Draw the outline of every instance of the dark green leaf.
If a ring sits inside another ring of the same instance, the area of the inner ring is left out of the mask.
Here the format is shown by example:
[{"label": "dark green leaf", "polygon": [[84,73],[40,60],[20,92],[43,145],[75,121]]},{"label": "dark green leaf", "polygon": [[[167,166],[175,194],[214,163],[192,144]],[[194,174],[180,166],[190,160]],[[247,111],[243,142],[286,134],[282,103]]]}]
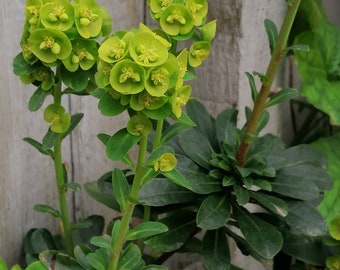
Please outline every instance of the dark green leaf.
[{"label": "dark green leaf", "polygon": [[288,214],[284,219],[290,227],[290,232],[296,235],[303,235],[311,237],[323,236],[327,234],[327,227],[326,222],[324,219],[314,206],[300,201],[296,201],[294,202],[289,202],[289,209]]},{"label": "dark green leaf", "polygon": [[134,136],[129,133],[126,128],[120,130],[111,137],[107,143],[106,148],[106,153],[108,157],[112,160],[116,160],[117,161],[122,160],[124,156],[128,153],[130,149],[136,145],[139,141],[140,140],[140,136]]},{"label": "dark green leaf", "polygon": [[52,249],[56,249],[56,245],[52,235],[47,229],[34,229],[30,235],[30,240],[33,251],[38,254],[39,253],[47,249],[52,250]]},{"label": "dark green leaf", "polygon": [[296,89],[289,88],[285,88],[272,95],[266,105],[268,107],[276,105],[283,102],[287,101],[296,97],[300,94],[299,93]]},{"label": "dark green leaf", "polygon": [[148,265],[142,268],[144,269],[141,270],[167,270],[169,269],[163,266],[155,265]]},{"label": "dark green leaf", "polygon": [[223,195],[216,194],[212,194],[205,199],[200,206],[197,215],[196,220],[197,226],[203,229],[208,230],[213,230],[222,227],[226,224],[230,217],[231,211],[231,207],[227,196]]},{"label": "dark green leaf", "polygon": [[276,43],[276,42],[278,35],[278,31],[276,26],[274,22],[268,19],[265,19],[264,23],[268,39],[269,43],[269,45],[271,53],[273,53]]},{"label": "dark green leaf", "polygon": [[196,229],[195,217],[194,213],[187,211],[183,211],[181,212],[177,212],[164,218],[159,221],[166,225],[169,229],[169,231],[152,237],[143,242],[151,247],[157,250],[164,252],[170,252],[176,250],[184,245],[184,244],[189,238]]},{"label": "dark green leaf", "polygon": [[253,75],[248,72],[245,73],[248,79],[251,90],[251,95],[253,102],[255,102],[257,98],[258,94],[258,93],[255,82],[254,77]]},{"label": "dark green leaf", "polygon": [[166,178],[170,180],[176,184],[189,190],[193,190],[192,189],[190,182],[176,169],[171,170],[173,171],[167,172],[162,172],[162,173]]},{"label": "dark green leaf", "polygon": [[31,112],[34,112],[40,109],[44,102],[46,97],[51,93],[48,91],[43,90],[41,87],[38,87],[37,89],[31,97],[28,103],[28,107]]},{"label": "dark green leaf", "polygon": [[81,220],[74,224],[72,224],[72,226],[73,232],[72,230],[74,245],[76,245],[82,243],[89,245],[90,245],[90,239],[95,236],[100,235],[104,232],[103,231],[105,224],[104,219],[102,216],[98,215],[92,215],[90,216],[89,216],[83,220]]},{"label": "dark green leaf", "polygon": [[258,192],[250,191],[250,196],[256,200],[259,204],[270,211],[283,217],[285,217],[288,213],[288,207],[287,203],[283,200],[277,197],[262,193],[263,192]]},{"label": "dark green leaf", "polygon": [[82,113],[78,113],[71,116],[71,121],[70,126],[66,132],[66,133],[63,134],[63,137],[65,137],[71,133],[77,126],[80,122],[84,116],[84,114]]},{"label": "dark green leaf", "polygon": [[106,116],[114,116],[118,115],[124,111],[128,107],[121,104],[119,99],[114,99],[109,92],[105,92],[100,98],[98,105],[98,107],[102,114]]},{"label": "dark green leaf", "polygon": [[190,117],[183,112],[182,111],[181,117],[178,119],[175,120],[182,124],[187,125],[185,126],[191,127],[195,126],[195,124]]},{"label": "dark green leaf", "polygon": [[130,187],[128,182],[122,170],[115,168],[112,172],[112,185],[115,198],[119,204],[122,212],[124,210],[129,196],[130,191]]},{"label": "dark green leaf", "polygon": [[[92,182],[88,182],[87,184],[86,182],[84,186],[87,193],[89,195],[94,199],[99,202],[112,209],[120,211],[119,210],[119,205],[117,201],[115,199],[113,195],[113,191],[110,192],[112,193],[107,192],[103,192],[98,186],[96,181]],[[112,186],[111,183],[110,186]]]},{"label": "dark green leaf", "polygon": [[101,236],[95,236],[91,238],[90,243],[97,247],[101,247],[107,249],[107,250],[111,250],[111,245],[110,241],[111,239],[112,238],[108,239],[104,237],[105,235],[103,237]]},{"label": "dark green leaf", "polygon": [[227,238],[223,231],[224,230],[215,230],[211,231],[207,231],[203,238],[203,256],[205,263],[209,270],[229,270],[231,265],[230,264],[230,257],[229,246]]},{"label": "dark green leaf", "polygon": [[165,130],[162,136],[161,141],[162,144],[166,143],[169,141],[174,137],[178,135],[183,131],[188,128],[188,126],[181,123],[175,123]]},{"label": "dark green leaf", "polygon": [[23,140],[31,145],[35,148],[41,153],[45,155],[52,156],[53,156],[53,151],[50,149],[45,149],[42,144],[35,140],[31,138],[26,137],[26,138],[23,139]]},{"label": "dark green leaf", "polygon": [[273,183],[272,181],[272,191],[279,194],[289,197],[302,200],[310,200],[319,197],[319,190],[316,185],[300,176],[286,175],[282,174],[279,172]]},{"label": "dark green leaf", "polygon": [[215,140],[215,132],[214,125],[212,119],[207,110],[203,104],[196,100],[189,100],[187,104],[186,103],[186,108],[188,116],[195,122],[196,126],[208,140],[212,145]]},{"label": "dark green leaf", "polygon": [[139,265],[140,261],[142,256],[140,250],[136,244],[130,243],[126,249],[123,252],[120,257],[118,265],[118,269],[135,269],[136,266]]},{"label": "dark green leaf", "polygon": [[155,120],[162,120],[169,116],[170,115],[172,111],[171,104],[168,102],[164,104],[164,105],[157,109],[152,110],[144,109],[142,112],[149,118]]},{"label": "dark green leaf", "polygon": [[331,251],[327,249],[320,238],[303,236],[299,235],[287,234],[284,241],[283,252],[296,258],[304,262],[314,265],[324,265],[325,262]]},{"label": "dark green leaf", "polygon": [[161,178],[157,178],[153,180],[142,186],[140,190],[138,199],[143,203],[152,206],[163,206],[171,204],[182,203],[194,200],[197,196],[193,192],[178,185],[167,179]]},{"label": "dark green leaf", "polygon": [[245,188],[237,184],[236,183],[233,187],[236,197],[237,203],[240,205],[244,205],[248,203],[250,198],[249,191]]},{"label": "dark green leaf", "polygon": [[168,231],[168,230],[167,226],[160,222],[148,221],[139,224],[128,232],[127,236],[127,240],[135,240],[152,236]]},{"label": "dark green leaf", "polygon": [[53,132],[49,129],[48,130],[44,137],[43,136],[42,144],[45,149],[49,149],[53,147],[59,138],[60,138],[61,134],[60,134]]},{"label": "dark green leaf", "polygon": [[19,76],[22,74],[31,72],[34,68],[29,63],[28,64],[24,58],[22,53],[18,53],[20,54],[16,55],[13,61],[13,73],[18,76]]},{"label": "dark green leaf", "polygon": [[179,142],[182,149],[184,150],[188,157],[201,166],[207,169],[211,168],[210,167],[211,149],[207,140],[206,137],[204,137],[200,131],[195,128],[191,128],[186,131],[180,134],[179,137]]},{"label": "dark green leaf", "polygon": [[110,135],[102,133],[101,133],[97,135],[97,138],[105,145],[107,145],[107,143],[111,137]]},{"label": "dark green leaf", "polygon": [[76,259],[83,268],[88,269],[90,268],[90,264],[88,263],[87,258],[86,259],[87,254],[91,253],[92,251],[88,246],[84,244],[80,244],[74,248],[74,254]]},{"label": "dark green leaf", "polygon": [[235,142],[235,138],[234,137],[236,128],[238,111],[234,109],[228,109],[223,111],[217,116],[216,121],[216,127],[217,139],[219,143],[224,142],[231,145]]},{"label": "dark green leaf", "polygon": [[58,218],[60,217],[60,214],[58,210],[56,210],[50,206],[49,205],[41,204],[37,204],[35,205],[34,206],[34,210],[41,213],[48,213],[52,215],[53,217]]},{"label": "dark green leaf", "polygon": [[220,191],[222,188],[220,179],[216,179],[203,172],[201,172],[199,166],[193,162],[193,161],[186,157],[177,155],[177,164],[176,169],[189,181],[190,185],[192,191],[199,194],[208,194],[214,192]]},{"label": "dark green leaf", "polygon": [[61,73],[62,79],[66,86],[70,87],[72,89],[76,92],[80,92],[84,90],[87,86],[89,81],[89,77],[88,79],[89,73],[86,71],[81,70],[83,69],[78,69],[77,71],[73,72],[67,71],[64,67],[61,71]]},{"label": "dark green leaf", "polygon": [[251,247],[262,257],[266,259],[272,259],[280,250],[282,246],[283,242],[282,236],[276,227],[264,221],[258,217],[253,214],[249,213],[246,209],[238,207],[234,207],[233,210],[240,229],[246,240]]}]

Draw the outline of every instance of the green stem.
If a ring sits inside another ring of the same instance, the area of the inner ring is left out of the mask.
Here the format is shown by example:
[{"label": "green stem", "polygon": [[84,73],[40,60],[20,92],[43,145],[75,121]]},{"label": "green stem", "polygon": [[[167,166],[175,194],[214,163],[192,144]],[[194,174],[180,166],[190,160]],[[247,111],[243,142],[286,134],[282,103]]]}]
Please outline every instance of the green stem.
[{"label": "green stem", "polygon": [[263,112],[266,108],[266,104],[271,88],[274,79],[278,69],[281,60],[284,54],[284,52],[291,29],[293,23],[298,9],[300,4],[301,0],[295,0],[290,4],[288,5],[288,9],[285,17],[273,52],[267,70],[265,79],[263,79],[262,85],[258,96],[255,102],[253,110],[250,118],[248,122],[240,145],[237,152],[236,156],[239,166],[243,166],[245,157],[252,140],[255,136],[259,121]]},{"label": "green stem", "polygon": [[140,141],[138,158],[137,161],[137,165],[135,174],[131,190],[129,196],[129,201],[126,206],[123,210],[121,223],[118,230],[117,237],[114,241],[111,254],[111,258],[108,270],[118,270],[118,264],[120,255],[126,240],[126,237],[129,229],[129,225],[133,214],[134,209],[137,204],[138,198],[138,194],[142,184],[144,167],[144,163],[147,150],[147,135],[143,135]]},{"label": "green stem", "polygon": [[[62,138],[63,137],[59,136],[54,145],[54,161],[56,180],[58,192],[58,196],[62,227],[62,230],[66,248],[67,255],[73,256],[73,246],[72,227],[70,222],[67,204],[66,191],[65,186],[64,171],[62,159],[62,152],[61,148],[62,142]],[[59,105],[61,104],[61,88],[60,71],[58,68],[56,76],[58,81],[57,82],[54,89],[54,104]]]},{"label": "green stem", "polygon": [[155,136],[153,144],[153,150],[160,146],[161,142],[161,139],[164,122],[164,119],[160,120],[157,121]]},{"label": "green stem", "polygon": [[61,144],[62,142],[61,135],[55,143],[54,148],[54,161],[56,178],[58,191],[59,206],[60,210],[62,226],[62,230],[65,243],[66,247],[66,251],[68,255],[73,256],[73,246],[72,229],[69,217],[67,204],[66,193],[64,175],[64,171],[62,161]]}]

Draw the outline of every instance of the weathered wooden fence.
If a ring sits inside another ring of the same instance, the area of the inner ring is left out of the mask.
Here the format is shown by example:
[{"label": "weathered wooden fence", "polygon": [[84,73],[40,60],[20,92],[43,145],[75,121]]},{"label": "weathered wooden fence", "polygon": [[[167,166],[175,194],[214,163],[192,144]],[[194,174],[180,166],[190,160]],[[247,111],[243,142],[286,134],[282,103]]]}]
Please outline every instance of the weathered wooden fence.
[{"label": "weathered wooden fence", "polygon": [[[57,226],[51,216],[35,213],[32,208],[34,204],[41,203],[57,206],[52,161],[40,154],[22,140],[23,136],[41,139],[48,126],[44,123],[41,110],[33,113],[28,111],[27,103],[35,88],[22,85],[12,72],[12,60],[20,50],[19,43],[23,25],[25,0],[0,0],[0,167],[0,255],[10,264],[17,262],[21,251],[22,239],[27,230],[33,227],[46,227],[57,231]],[[210,18],[218,18],[218,30],[210,58],[198,71],[199,77],[192,83],[194,95],[207,105],[211,113],[215,114],[224,108],[234,106],[243,110],[244,106],[250,105],[249,88],[244,72],[256,70],[264,73],[269,57],[268,46],[263,23],[264,18],[270,18],[280,25],[285,9],[285,0],[210,0]],[[72,180],[82,185],[86,182],[97,179],[101,174],[113,167],[112,162],[105,159],[105,150],[95,135],[101,132],[112,133],[125,125],[127,117],[112,120],[101,115],[97,108],[97,102],[93,97],[83,98],[73,97],[63,101],[72,113],[84,112],[85,116],[75,133],[64,145],[64,159],[70,166]],[[114,30],[137,27],[140,22],[150,23],[144,0],[97,0],[108,9],[112,17]],[[109,218],[114,215],[92,199],[83,190],[69,199],[73,218],[79,219],[95,213],[104,215]],[[234,260],[243,265],[245,269],[264,269],[264,267],[241,256],[235,256]],[[273,110],[271,131],[277,133],[280,128],[280,114]],[[282,81],[283,76],[279,76],[278,82]],[[337,0],[329,0],[328,2],[337,2]]]}]

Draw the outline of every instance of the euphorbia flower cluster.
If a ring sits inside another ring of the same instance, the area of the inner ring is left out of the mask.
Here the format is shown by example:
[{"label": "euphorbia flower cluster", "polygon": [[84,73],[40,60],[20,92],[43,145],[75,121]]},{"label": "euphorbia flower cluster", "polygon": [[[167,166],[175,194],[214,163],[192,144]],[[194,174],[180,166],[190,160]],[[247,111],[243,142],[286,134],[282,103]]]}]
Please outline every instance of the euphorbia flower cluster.
[{"label": "euphorbia flower cluster", "polygon": [[[136,112],[142,113],[154,120],[159,120],[171,116],[176,119],[180,118],[182,113],[181,107],[189,100],[192,88],[188,85],[183,85],[188,68],[188,66],[195,67],[201,65],[203,60],[207,57],[210,51],[210,43],[215,33],[216,23],[211,22],[208,31],[210,35],[206,35],[207,27],[200,27],[198,37],[208,36],[210,40],[201,40],[195,41],[192,47],[189,51],[186,49],[179,51],[175,48],[174,39],[165,29],[152,30],[143,24],[140,24],[139,28],[128,31],[118,31],[112,36],[106,39],[99,48],[99,56],[98,71],[95,76],[97,84],[108,91],[115,100],[119,100],[121,105]],[[194,24],[190,25],[190,31],[194,32]],[[193,20],[193,15],[188,12],[188,16]],[[174,6],[168,5],[174,8],[180,5],[179,3]],[[200,1],[205,7],[206,1]],[[157,2],[159,5],[156,7],[165,6]],[[190,38],[185,34],[184,39]],[[156,4],[152,0],[150,4]],[[169,3],[172,1],[162,1]]]},{"label": "euphorbia flower cluster", "polygon": [[[22,58],[23,67],[18,74],[23,82],[27,84],[32,83],[36,85],[41,89],[45,91],[50,91],[54,96],[55,77],[58,69],[58,80],[62,80],[70,88],[77,92],[85,90],[87,83],[85,84],[83,89],[73,89],[72,76],[71,72],[77,72],[84,73],[83,78],[88,81],[93,75],[89,72],[93,66],[97,63],[98,53],[98,45],[96,41],[97,38],[108,35],[111,31],[111,20],[105,9],[100,6],[93,0],[76,0],[73,2],[66,0],[57,0],[53,1],[45,0],[26,0],[25,12],[26,18],[21,41],[22,53],[16,57]],[[63,124],[55,128],[56,122],[52,121],[51,129],[57,133],[62,133],[66,131],[70,125],[69,116],[63,117]],[[64,107],[57,103],[58,111],[64,111]],[[51,114],[48,110],[53,107],[48,106],[46,110],[45,114]]]}]

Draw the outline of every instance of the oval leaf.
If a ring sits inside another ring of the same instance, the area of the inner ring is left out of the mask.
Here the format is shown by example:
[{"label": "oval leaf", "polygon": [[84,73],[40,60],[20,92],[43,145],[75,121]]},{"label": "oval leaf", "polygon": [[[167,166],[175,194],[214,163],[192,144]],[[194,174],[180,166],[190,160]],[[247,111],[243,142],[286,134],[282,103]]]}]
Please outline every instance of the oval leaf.
[{"label": "oval leaf", "polygon": [[251,247],[262,257],[266,259],[271,259],[281,250],[283,243],[282,235],[280,233],[277,228],[261,219],[253,214],[249,213],[246,209],[238,207],[234,207],[233,210],[234,210],[235,218],[237,221],[240,229],[246,240]]},{"label": "oval leaf", "polygon": [[288,206],[286,202],[281,199],[277,197],[265,194],[261,192],[256,192],[250,191],[250,196],[256,200],[259,204],[272,212],[284,217],[288,214]]},{"label": "oval leaf", "polygon": [[118,115],[123,112],[126,108],[126,106],[121,105],[120,100],[116,99],[113,98],[109,92],[105,92],[100,98],[98,105],[98,109],[100,110],[103,115],[108,116],[114,116]]},{"label": "oval leaf", "polygon": [[111,137],[107,143],[106,148],[106,153],[108,157],[112,160],[118,161],[122,159],[128,153],[130,149],[138,143],[141,137],[139,136],[134,136],[129,133],[126,128],[120,130]]},{"label": "oval leaf", "polygon": [[285,101],[287,101],[296,97],[300,94],[299,93],[296,89],[289,88],[285,88],[272,95],[266,105],[268,107],[276,105]]},{"label": "oval leaf", "polygon": [[198,211],[196,219],[197,225],[199,227],[206,230],[212,230],[220,228],[226,224],[230,217],[231,211],[231,207],[228,202],[227,197],[223,195],[214,194],[207,197],[202,203]]},{"label": "oval leaf", "polygon": [[151,236],[163,233],[168,231],[168,227],[164,224],[160,222],[147,221],[149,222],[144,222],[140,224],[139,224],[134,228],[129,231],[127,235],[127,240],[133,240],[150,237]]},{"label": "oval leaf", "polygon": [[125,208],[130,191],[130,187],[126,178],[121,169],[115,168],[112,173],[112,184],[114,195],[116,199],[119,204],[122,211]]}]

